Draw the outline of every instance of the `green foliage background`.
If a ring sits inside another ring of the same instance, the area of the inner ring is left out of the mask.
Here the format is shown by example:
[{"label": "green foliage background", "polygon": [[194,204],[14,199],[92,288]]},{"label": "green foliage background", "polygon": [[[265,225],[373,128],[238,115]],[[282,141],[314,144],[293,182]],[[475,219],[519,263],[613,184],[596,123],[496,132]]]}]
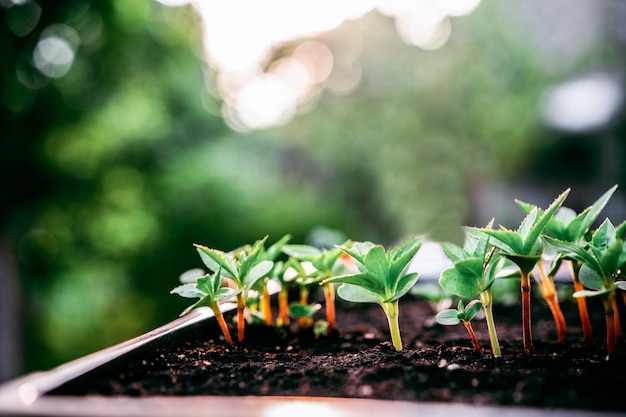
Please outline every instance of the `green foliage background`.
[{"label": "green foliage background", "polygon": [[[390,20],[374,13],[320,37],[335,49],[358,31],[364,46],[360,60],[364,79],[357,90],[346,96],[324,93],[313,110],[299,115],[285,126],[244,134],[233,133],[215,113],[221,104],[208,93],[199,22],[191,8],[167,8],[150,1],[67,0],[41,3],[42,15],[37,27],[26,36],[15,36],[3,22],[0,26],[2,93],[1,189],[0,226],[4,252],[19,284],[19,311],[8,319],[20,321],[23,372],[45,369],[144,332],[175,318],[186,302],[168,294],[182,271],[201,265],[192,243],[228,250],[270,234],[270,242],[289,232],[301,243],[317,225],[342,230],[351,238],[389,244],[409,234],[429,233],[432,239],[461,241],[460,226],[483,219],[473,203],[479,191],[493,184],[529,184],[547,191],[550,199],[565,187],[584,187],[594,198],[579,198],[586,205],[611,185],[620,182],[625,172],[592,164],[606,149],[593,138],[574,138],[590,148],[570,163],[594,168],[588,174],[568,178],[567,163],[561,172],[543,158],[565,139],[542,125],[539,103],[547,87],[570,76],[604,68],[622,68],[620,43],[608,38],[567,65],[555,66],[545,60],[529,30],[507,4],[485,0],[471,16],[454,19],[451,39],[441,50],[425,51],[401,43]],[[60,21],[74,26],[83,37],[95,40],[80,47],[71,71],[64,78],[48,79],[26,64],[42,29]],[[620,156],[624,154],[621,122],[602,133]],[[10,21],[10,9],[2,11],[5,23]],[[17,78],[28,76],[30,88]]]}]

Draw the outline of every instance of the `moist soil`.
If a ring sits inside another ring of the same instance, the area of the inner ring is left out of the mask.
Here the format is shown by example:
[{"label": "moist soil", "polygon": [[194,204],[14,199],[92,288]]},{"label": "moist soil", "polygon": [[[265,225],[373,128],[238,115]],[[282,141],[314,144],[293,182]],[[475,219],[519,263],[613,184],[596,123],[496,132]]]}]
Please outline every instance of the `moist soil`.
[{"label": "moist soil", "polygon": [[[532,356],[523,354],[520,306],[495,306],[494,313],[502,354],[501,358],[492,357],[485,320],[474,319],[473,324],[483,350],[482,356],[475,351],[464,326],[442,326],[433,322],[434,305],[420,297],[408,295],[400,300],[400,324],[404,346],[403,351],[396,351],[391,344],[385,315],[379,306],[370,304],[351,304],[337,299],[337,331],[316,338],[310,330],[301,330],[296,321],[288,331],[256,324],[247,326],[244,344],[227,346],[213,318],[163,337],[59,387],[47,395],[116,395],[139,396],[157,395],[174,396],[208,395],[231,396],[321,396],[394,400],[453,402],[480,404],[518,405],[546,408],[626,411],[626,402],[622,397],[626,383],[626,350],[621,339],[612,358],[606,359],[604,317],[601,303],[589,299],[594,335],[593,344],[584,344],[575,301],[561,302],[568,326],[567,341],[558,344],[554,321],[543,300],[535,299],[532,310],[534,352]],[[230,332],[236,337],[234,324]],[[320,310],[319,319],[325,318]]]}]

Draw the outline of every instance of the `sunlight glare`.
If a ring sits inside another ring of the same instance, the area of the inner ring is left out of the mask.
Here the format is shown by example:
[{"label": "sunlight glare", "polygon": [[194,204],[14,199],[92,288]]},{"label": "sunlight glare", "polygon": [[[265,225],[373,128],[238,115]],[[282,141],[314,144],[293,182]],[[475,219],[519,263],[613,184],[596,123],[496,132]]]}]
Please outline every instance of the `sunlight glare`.
[{"label": "sunlight glare", "polygon": [[197,10],[203,22],[203,39],[206,62],[216,74],[216,86],[210,91],[223,101],[222,114],[230,126],[240,131],[268,127],[285,122],[296,114],[299,106],[310,106],[324,89],[336,94],[348,94],[359,86],[363,73],[358,54],[350,59],[337,57],[325,43],[314,37],[338,28],[343,22],[360,18],[374,10],[394,19],[398,35],[405,43],[425,49],[438,49],[446,43],[451,33],[451,17],[469,14],[477,8],[481,0],[303,0],[295,2],[291,0],[232,0],[225,3],[199,0],[155,0],[164,5],[174,7],[189,4]]}]

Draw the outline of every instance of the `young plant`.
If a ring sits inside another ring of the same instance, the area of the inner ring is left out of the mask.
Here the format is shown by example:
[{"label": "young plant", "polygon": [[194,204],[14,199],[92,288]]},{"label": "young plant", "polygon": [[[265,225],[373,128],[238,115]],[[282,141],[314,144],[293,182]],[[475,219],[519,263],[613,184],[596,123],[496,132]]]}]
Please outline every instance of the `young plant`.
[{"label": "young plant", "polygon": [[206,306],[210,307],[214,314],[227,343],[232,346],[233,342],[230,333],[219,306],[220,301],[225,301],[234,297],[238,292],[234,289],[224,286],[224,278],[219,268],[214,274],[207,274],[199,278],[195,278],[204,271],[199,270],[192,270],[180,276],[182,284],[176,287],[169,292],[172,294],[177,294],[186,298],[200,298],[197,302],[185,309],[181,314],[181,316],[186,314],[192,310],[199,307]]},{"label": "young plant", "polygon": [[457,309],[447,309],[438,313],[435,318],[438,323],[444,325],[456,325],[462,322],[471,337],[475,351],[482,356],[482,350],[479,344],[479,342],[472,326],[471,321],[480,310],[482,306],[479,300],[473,300],[465,307],[461,299],[459,301]]},{"label": "young plant", "polygon": [[[337,247],[327,250],[308,245],[287,245],[282,249],[285,253],[301,262],[309,262],[315,269],[315,271],[307,275],[308,280],[307,283],[322,283],[325,298],[326,318],[328,327],[327,331],[331,332],[336,328],[335,309],[335,290],[333,282],[324,282],[327,278],[343,274],[345,271],[344,263],[340,259],[343,253],[341,249]],[[306,305],[306,300],[301,300],[302,304]]]},{"label": "young plant", "polygon": [[253,287],[257,281],[263,278],[269,273],[273,266],[273,262],[265,259],[261,255],[266,241],[267,237],[257,241],[250,247],[244,247],[228,253],[219,250],[196,244],[194,244],[204,263],[210,270],[217,271],[221,269],[223,275],[227,278],[231,279],[236,287],[238,341],[242,342],[244,338],[245,319],[244,314],[247,304],[248,293]]},{"label": "young plant", "polygon": [[[560,207],[546,225],[545,233],[554,238],[561,241],[582,245],[589,230],[617,188],[617,184],[607,191],[589,207],[578,214],[566,207]],[[557,256],[553,259],[549,274],[543,274],[542,280],[538,283],[543,296],[548,303],[555,318],[559,335],[559,341],[564,341],[566,326],[556,295],[556,290],[554,282],[554,275],[564,259],[562,255],[557,252]],[[592,342],[592,330],[585,297],[577,297],[577,303],[585,342]],[[584,287],[579,278],[581,263],[574,259],[567,257],[575,292],[583,291]],[[536,206],[517,200],[518,204],[527,214]]]},{"label": "young plant", "polygon": [[530,310],[530,296],[532,271],[541,257],[543,250],[543,243],[541,236],[550,219],[566,198],[570,190],[568,189],[556,198],[545,212],[540,212],[535,206],[522,222],[517,231],[508,230],[502,227],[498,230],[484,229],[484,232],[492,236],[491,243],[502,251],[503,255],[518,266],[521,277],[520,283],[522,304],[523,347],[526,355],[532,355],[533,351],[532,342]]},{"label": "young plant", "polygon": [[289,235],[285,235],[278,241],[273,244],[266,250],[262,250],[262,252],[259,256],[264,260],[272,261],[274,263],[269,275],[259,279],[253,287],[253,288],[259,292],[260,310],[263,321],[266,326],[272,326],[273,322],[270,298],[270,294],[268,290],[268,284],[271,276],[276,276],[283,265],[275,262],[278,257],[282,252],[283,248],[292,237]]},{"label": "young plant", "polygon": [[626,291],[626,281],[617,281],[626,263],[626,243],[623,236],[626,231],[626,221],[616,227],[607,218],[593,233],[590,241],[583,245],[546,238],[549,244],[553,246],[566,257],[577,260],[581,265],[579,272],[579,278],[586,289],[575,293],[574,297],[589,297],[596,296],[601,298],[604,306],[607,336],[607,346],[608,358],[613,352],[616,339],[616,326],[619,320],[615,320],[618,315],[616,308],[615,290],[619,288]]},{"label": "young plant", "polygon": [[[466,228],[466,235],[463,249],[451,243],[443,243],[442,248],[447,257],[453,262],[453,267],[443,271],[439,280],[441,287],[447,291],[462,298],[473,299],[478,297],[485,313],[485,319],[487,324],[493,357],[502,357],[493,316],[493,303],[492,286],[503,263],[503,259],[494,259],[495,248],[489,245],[490,236],[481,230]],[[487,227],[491,230],[491,222]]]},{"label": "young plant", "polygon": [[333,283],[341,283],[337,290],[337,294],[343,299],[350,302],[367,303],[376,303],[380,305],[387,317],[393,345],[397,351],[403,348],[398,321],[398,300],[413,287],[418,278],[418,273],[405,273],[407,267],[423,243],[419,237],[414,237],[404,242],[395,248],[387,251],[380,245],[376,245],[370,242],[355,243],[350,247],[345,246],[339,247],[355,260],[359,269],[358,273],[330,278],[325,280],[322,284]]}]

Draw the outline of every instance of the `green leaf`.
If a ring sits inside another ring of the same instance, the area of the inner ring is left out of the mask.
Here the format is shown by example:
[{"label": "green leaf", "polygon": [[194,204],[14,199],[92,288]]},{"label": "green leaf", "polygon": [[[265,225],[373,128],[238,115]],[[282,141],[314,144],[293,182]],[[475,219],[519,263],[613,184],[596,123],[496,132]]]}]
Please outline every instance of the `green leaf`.
[{"label": "green leaf", "polygon": [[264,238],[257,241],[255,243],[245,257],[241,262],[238,271],[238,279],[241,284],[249,282],[247,278],[249,274],[251,269],[259,262],[259,258],[262,251],[263,251],[264,245],[268,238],[266,235]]},{"label": "green leaf", "polygon": [[291,235],[287,234],[280,239],[269,247],[264,255],[264,259],[272,261],[275,261],[278,256],[282,253],[284,247],[291,238]]},{"label": "green leaf", "polygon": [[291,256],[300,260],[306,260],[310,261],[317,258],[317,257],[321,256],[322,252],[320,249],[313,246],[307,245],[292,244],[283,246],[283,252],[290,256]]},{"label": "green leaf", "polygon": [[289,313],[292,317],[303,318],[311,318],[317,311],[321,309],[321,305],[318,303],[307,305],[295,302],[289,304]]},{"label": "green leaf", "polygon": [[245,279],[246,286],[249,288],[253,286],[258,280],[265,277],[272,270],[273,266],[273,262],[268,260],[264,260],[259,263],[253,266],[246,276]]},{"label": "green leaf", "polygon": [[524,243],[520,235],[516,232],[505,229],[494,230],[488,229],[483,232],[493,237],[491,241],[492,244],[503,251],[503,252],[511,254],[522,253],[524,252]]},{"label": "green leaf", "polygon": [[538,215],[538,208],[534,207],[527,215],[523,220],[518,228],[518,232],[523,242],[526,242],[527,238],[530,234],[532,230]]},{"label": "green leaf", "polygon": [[397,280],[399,276],[403,273],[414,257],[422,245],[422,241],[417,238],[409,240],[399,247],[391,251],[391,265],[388,272],[389,277],[392,281]]},{"label": "green leaf", "polygon": [[453,267],[443,271],[439,280],[441,287],[453,294],[465,298],[474,298],[478,296],[483,289],[483,267],[482,260],[478,258],[470,258],[457,262]]},{"label": "green leaf", "polygon": [[444,255],[450,260],[454,263],[459,261],[471,257],[467,251],[455,244],[446,242],[442,242],[441,245]]},{"label": "green leaf", "polygon": [[613,241],[611,244],[602,255],[600,259],[600,263],[602,268],[603,274],[605,277],[612,276],[619,270],[622,265],[620,261],[622,258],[624,246],[623,245],[624,242],[620,240]]},{"label": "green leaf", "polygon": [[482,303],[478,300],[472,300],[465,308],[465,312],[464,317],[466,321],[468,321],[474,318],[479,311],[480,311],[482,307]]},{"label": "green leaf", "polygon": [[376,293],[368,290],[360,286],[349,284],[344,283],[338,287],[337,291],[337,295],[346,301],[350,302],[365,303],[374,303],[381,304],[384,302],[382,297]]},{"label": "green leaf", "polygon": [[579,278],[582,284],[587,288],[595,290],[599,290],[604,287],[604,282],[602,276],[600,272],[593,269],[587,264],[583,264],[580,269],[579,274]]},{"label": "green leaf", "polygon": [[383,247],[379,245],[376,245],[368,252],[364,259],[364,265],[369,272],[373,275],[382,279],[386,278],[389,272],[389,268],[387,256]]},{"label": "green leaf", "polygon": [[614,285],[623,291],[626,291],[626,281],[616,281]]},{"label": "green leaf", "polygon": [[581,238],[597,218],[606,205],[618,186],[614,185],[592,204],[592,206],[579,215],[581,222],[574,222],[569,226],[572,236],[577,240]]},{"label": "green leaf", "polygon": [[399,280],[393,296],[390,298],[385,300],[385,302],[392,302],[399,299],[411,290],[417,281],[419,277],[418,278],[418,273],[413,273],[402,276]]},{"label": "green leaf", "polygon": [[378,294],[382,301],[386,296],[386,289],[382,278],[375,276],[367,272],[355,274],[333,277],[322,281],[322,285],[328,283],[345,283],[362,287],[371,292]]},{"label": "green leaf", "polygon": [[456,325],[460,323],[460,320],[458,316],[458,311],[455,309],[447,309],[438,313],[435,317],[436,322],[442,325]]},{"label": "green leaf", "polygon": [[225,253],[216,249],[212,249],[202,245],[194,244],[203,262],[210,270],[215,272],[221,267],[226,274],[226,275],[234,279],[238,278],[236,265],[231,255]]},{"label": "green leaf", "polygon": [[183,297],[188,298],[202,298],[207,294],[197,288],[195,283],[187,283],[178,286],[171,290],[169,294],[177,294]]},{"label": "green leaf", "polygon": [[607,218],[596,230],[593,234],[591,243],[594,247],[598,249],[602,252],[615,240],[615,229],[611,222]]},{"label": "green leaf", "polygon": [[562,204],[571,190],[568,188],[556,198],[552,204],[539,217],[534,223],[532,228],[528,234],[524,239],[524,247],[526,252],[532,249],[535,243],[554,214]]},{"label": "green leaf", "polygon": [[222,287],[215,292],[213,298],[214,301],[224,301],[232,298],[236,296],[237,294],[241,292],[241,289],[237,290],[227,287]]}]

